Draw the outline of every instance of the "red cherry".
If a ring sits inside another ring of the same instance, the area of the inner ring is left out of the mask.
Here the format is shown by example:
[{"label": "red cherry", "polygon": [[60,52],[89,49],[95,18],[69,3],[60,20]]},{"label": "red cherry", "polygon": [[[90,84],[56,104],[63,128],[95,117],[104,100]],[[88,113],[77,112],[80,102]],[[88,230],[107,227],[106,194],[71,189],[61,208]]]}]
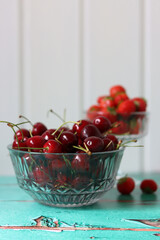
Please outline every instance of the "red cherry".
[{"label": "red cherry", "polygon": [[81,130],[81,134],[80,136],[83,141],[85,139],[92,136],[96,136],[100,138],[101,136],[102,138],[102,135],[98,128],[94,125],[93,124],[89,124],[87,125]]},{"label": "red cherry", "polygon": [[126,118],[128,118],[131,114],[132,113],[136,111],[136,107],[133,101],[131,100],[128,100],[121,102],[119,105],[117,109],[117,113],[123,117]]},{"label": "red cherry", "polygon": [[38,136],[34,136],[32,137],[27,139],[27,147],[33,152],[42,152],[43,146],[45,142],[44,138],[41,136],[40,136],[36,135]]},{"label": "red cherry", "polygon": [[55,129],[50,129],[46,130],[41,136],[46,140],[44,141],[52,140],[50,139],[55,140],[55,138],[57,138],[60,133],[60,131],[57,131],[53,136],[53,133],[57,130]]},{"label": "red cherry", "polygon": [[101,115],[105,117],[110,120],[111,123],[113,123],[117,121],[117,113],[115,108],[114,107],[110,108],[112,107],[104,107],[106,108],[102,108],[101,111],[100,113],[99,111],[99,115]]},{"label": "red cherry", "polygon": [[114,85],[116,86],[111,87],[109,91],[111,96],[113,97],[118,93],[122,92],[126,92],[125,88],[123,86],[119,85]]},{"label": "red cherry", "polygon": [[78,190],[81,189],[86,188],[90,182],[90,179],[88,177],[84,176],[77,176],[74,180],[73,178],[72,184],[71,182],[72,187]]},{"label": "red cherry", "polygon": [[[44,144],[43,148],[43,152],[45,153],[61,153],[63,152],[62,145],[58,142],[55,140],[49,140]],[[53,159],[57,158],[56,154],[55,155],[53,154],[47,154],[45,157],[48,159]]]},{"label": "red cherry", "polygon": [[61,170],[66,168],[66,164],[64,160],[59,157],[58,159],[58,157],[56,158],[55,159],[51,161],[50,166],[50,170],[53,171]]},{"label": "red cherry", "polygon": [[136,111],[141,112],[146,111],[147,105],[147,103],[145,99],[143,98],[133,98],[132,100],[136,106]]},{"label": "red cherry", "polygon": [[87,111],[87,118],[91,120],[93,120],[98,114],[98,113],[101,109],[101,107],[97,105],[93,105],[90,107],[89,108]]},{"label": "red cherry", "polygon": [[129,131],[129,127],[127,123],[122,121],[117,121],[116,124],[116,126],[110,129],[110,132],[113,134],[120,134],[118,135],[122,134],[130,132]]},{"label": "red cherry", "polygon": [[12,144],[12,148],[15,149],[23,151],[27,151],[28,150],[27,147],[27,140],[28,138],[27,137],[21,138],[23,137],[19,137],[17,141],[17,139],[14,140]]},{"label": "red cherry", "polygon": [[99,105],[102,99],[107,97],[107,95],[102,95],[104,96],[100,96],[97,98],[97,102]]},{"label": "red cherry", "polygon": [[103,138],[104,146],[104,151],[112,151],[116,149],[114,144],[113,141],[106,136],[106,137]]},{"label": "red cherry", "polygon": [[77,136],[80,137],[81,133],[81,131],[86,125],[91,124],[91,121],[87,120],[79,120],[78,123],[76,123],[74,124],[72,129],[74,133],[77,133]]},{"label": "red cherry", "polygon": [[32,134],[34,136],[38,135],[42,135],[47,129],[47,128],[43,123],[39,122],[38,122],[33,125]]},{"label": "red cherry", "polygon": [[109,129],[111,128],[111,124],[110,120],[103,116],[98,116],[93,120],[93,124],[99,129],[101,133],[105,132]]},{"label": "red cherry", "polygon": [[114,101],[117,107],[121,102],[122,102],[129,99],[129,98],[126,93],[122,92],[119,93],[115,96]]},{"label": "red cherry", "polygon": [[38,165],[33,171],[33,176],[35,181],[39,184],[44,185],[48,182],[50,181],[48,170],[48,169],[42,166],[39,167]]},{"label": "red cherry", "polygon": [[60,172],[57,174],[56,187],[65,186],[69,184],[70,184],[70,178],[65,175],[64,173]]},{"label": "red cherry", "polygon": [[29,138],[30,136],[30,132],[26,129],[20,128],[22,129],[17,130],[14,136],[14,138],[15,140],[17,135],[18,139],[20,137],[25,137]]},{"label": "red cherry", "polygon": [[59,140],[62,144],[64,148],[67,152],[73,152],[76,150],[72,147],[76,145],[77,145],[78,141],[77,136],[73,133],[69,131],[64,131],[60,136]]},{"label": "red cherry", "polygon": [[135,187],[135,183],[133,179],[130,177],[124,177],[120,179],[117,184],[117,190],[122,194],[129,194],[133,191]]},{"label": "red cherry", "polygon": [[109,134],[108,133],[106,137],[110,139],[110,141],[111,139],[114,145],[114,149],[117,149],[118,142],[118,138],[117,140],[116,136]]},{"label": "red cherry", "polygon": [[115,107],[115,105],[114,98],[110,97],[111,96],[107,96],[103,98],[102,98],[100,102],[100,106],[104,108],[109,107]]},{"label": "red cherry", "polygon": [[77,155],[75,155],[71,164],[72,168],[77,171],[80,172],[78,171],[83,172],[88,172],[90,167],[89,161],[90,157],[90,156],[82,151],[78,151]]},{"label": "red cherry", "polygon": [[150,179],[146,179],[142,181],[140,185],[140,189],[143,190],[141,191],[147,194],[151,194],[156,191],[158,187],[156,182],[154,180]]},{"label": "red cherry", "polygon": [[84,142],[88,148],[91,152],[99,152],[103,151],[104,147],[104,143],[103,139],[100,138],[95,136],[93,136],[86,138],[84,141]]}]

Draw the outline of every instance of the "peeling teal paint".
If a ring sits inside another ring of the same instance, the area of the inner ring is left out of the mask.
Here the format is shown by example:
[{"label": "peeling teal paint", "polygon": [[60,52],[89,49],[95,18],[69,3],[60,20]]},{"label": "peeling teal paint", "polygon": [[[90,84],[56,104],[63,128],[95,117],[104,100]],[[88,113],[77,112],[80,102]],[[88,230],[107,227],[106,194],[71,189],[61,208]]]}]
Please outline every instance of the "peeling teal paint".
[{"label": "peeling teal paint", "polygon": [[[74,239],[129,239],[142,239],[144,240],[160,238],[159,224],[160,214],[160,190],[158,189],[157,193],[150,195],[145,195],[141,193],[138,185],[131,196],[121,196],[115,188],[108,192],[101,201],[91,206],[71,209],[57,208],[42,205],[34,202],[32,198],[19,188],[14,177],[0,177],[0,226],[36,226],[35,218],[43,217],[40,221],[42,227],[56,228],[57,226],[61,228],[68,228],[72,227],[79,228],[90,228],[89,231],[55,231],[56,232],[37,230],[23,229],[19,230],[9,229],[0,229],[0,240],[9,240],[7,239],[16,240],[21,239],[25,240],[30,238],[33,240],[38,239],[42,240],[45,239],[63,239],[67,240]],[[160,178],[158,173],[153,175],[147,175],[143,177],[152,177],[159,182]],[[108,228],[105,230],[90,230],[95,227],[102,229],[103,228]],[[127,230],[128,229],[139,229],[143,231],[137,231]]]}]

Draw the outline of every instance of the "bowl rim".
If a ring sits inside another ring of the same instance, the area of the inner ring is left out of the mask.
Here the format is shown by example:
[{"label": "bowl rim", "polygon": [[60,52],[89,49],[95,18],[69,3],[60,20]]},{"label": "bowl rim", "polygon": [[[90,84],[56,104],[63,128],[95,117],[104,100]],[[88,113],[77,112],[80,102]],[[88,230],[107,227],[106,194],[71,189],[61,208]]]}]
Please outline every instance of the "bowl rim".
[{"label": "bowl rim", "polygon": [[[51,153],[31,152],[25,151],[14,149],[12,148],[12,144],[9,144],[7,147],[8,150],[13,152],[16,153],[22,154],[22,153],[26,154],[39,155],[44,156],[48,155],[63,156],[76,156],[77,154],[82,155],[88,154],[84,152],[85,153],[76,153],[78,152],[74,153]],[[97,152],[92,152],[91,156],[103,155],[107,155],[105,154],[109,155],[115,153],[123,152],[125,149],[125,147],[120,147],[119,149],[111,151]]]}]

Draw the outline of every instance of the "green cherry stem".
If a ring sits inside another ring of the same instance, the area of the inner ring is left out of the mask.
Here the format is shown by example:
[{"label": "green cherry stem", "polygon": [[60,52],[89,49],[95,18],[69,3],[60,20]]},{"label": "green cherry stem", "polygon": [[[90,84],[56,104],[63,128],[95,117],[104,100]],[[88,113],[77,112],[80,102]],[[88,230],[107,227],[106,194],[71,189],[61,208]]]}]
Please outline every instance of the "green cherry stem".
[{"label": "green cherry stem", "polygon": [[32,128],[33,127],[33,123],[26,117],[22,115],[19,115],[19,118],[23,118],[23,119],[27,120],[27,122],[31,124]]},{"label": "green cherry stem", "polygon": [[77,123],[75,124],[80,124],[81,120],[80,122],[68,121],[66,122],[65,122],[58,128],[52,133],[52,135],[56,135],[55,134],[60,128],[69,123],[75,123],[73,124]]},{"label": "green cherry stem", "polygon": [[64,120],[61,116],[51,109],[49,110],[47,115],[48,115],[50,111],[52,113],[55,115],[64,123],[65,122],[65,118]]}]

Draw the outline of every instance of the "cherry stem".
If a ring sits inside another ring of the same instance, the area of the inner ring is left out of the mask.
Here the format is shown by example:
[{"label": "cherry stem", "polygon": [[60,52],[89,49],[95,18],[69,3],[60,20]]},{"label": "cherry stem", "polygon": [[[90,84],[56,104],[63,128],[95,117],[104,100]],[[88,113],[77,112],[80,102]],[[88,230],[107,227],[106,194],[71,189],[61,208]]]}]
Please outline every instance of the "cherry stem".
[{"label": "cherry stem", "polygon": [[65,107],[63,115],[63,118],[66,122],[66,109]]},{"label": "cherry stem", "polygon": [[63,128],[56,139],[58,140],[63,132],[64,130]]},{"label": "cherry stem", "polygon": [[19,118],[22,118],[28,121],[28,123],[30,123],[33,128],[33,123],[26,117],[22,115],[19,115]]},{"label": "cherry stem", "polygon": [[105,150],[111,145],[112,141],[111,139],[110,141],[107,145],[104,150]]},{"label": "cherry stem", "polygon": [[83,148],[83,147],[79,145],[78,147],[76,146],[72,146],[75,148],[79,150],[83,151],[89,155],[91,155],[91,153],[89,149],[88,148],[84,142],[85,148]]},{"label": "cherry stem", "polygon": [[58,128],[52,133],[52,135],[56,135],[55,134],[60,128],[69,123],[75,123],[73,124],[77,123],[75,124],[80,124],[81,120],[80,122],[68,121],[66,122],[65,122]]},{"label": "cherry stem", "polygon": [[47,112],[49,113],[50,112],[57,116],[64,124],[65,120],[66,119],[64,119],[58,114],[51,109]]}]

